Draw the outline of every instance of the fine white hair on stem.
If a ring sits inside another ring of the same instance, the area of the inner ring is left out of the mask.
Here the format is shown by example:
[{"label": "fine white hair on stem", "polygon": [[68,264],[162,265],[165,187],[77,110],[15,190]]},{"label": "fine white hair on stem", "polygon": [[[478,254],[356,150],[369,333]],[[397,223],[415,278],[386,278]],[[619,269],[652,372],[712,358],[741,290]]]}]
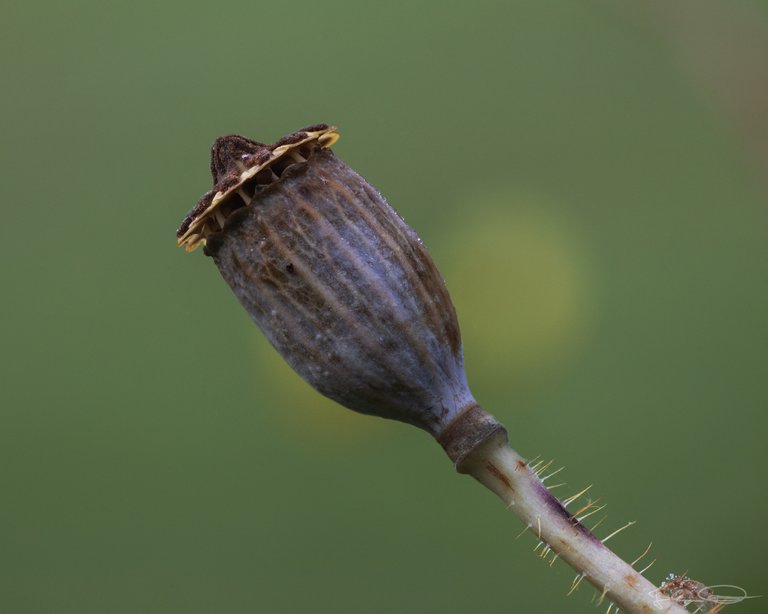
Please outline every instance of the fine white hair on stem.
[{"label": "fine white hair on stem", "polygon": [[650,542],[646,548],[630,565],[633,567],[644,557],[647,555],[650,550],[652,546],[653,542]]},{"label": "fine white hair on stem", "polygon": [[601,540],[603,542],[601,543],[606,543],[609,539],[620,533],[622,531],[630,527],[636,523],[636,521],[631,521],[626,524],[618,529],[617,529],[609,535]]}]

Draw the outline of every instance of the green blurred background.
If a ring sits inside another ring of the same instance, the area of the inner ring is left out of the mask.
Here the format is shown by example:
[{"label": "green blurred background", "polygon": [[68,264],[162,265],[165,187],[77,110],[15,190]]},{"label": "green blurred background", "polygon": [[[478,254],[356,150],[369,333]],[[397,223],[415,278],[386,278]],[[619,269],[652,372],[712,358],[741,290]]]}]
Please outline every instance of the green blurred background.
[{"label": "green blurred background", "polygon": [[[334,151],[381,190],[422,236],[447,280],[462,323],[469,378],[478,400],[507,424],[517,450],[565,463],[563,497],[589,484],[609,505],[604,535],[631,519],[639,523],[611,542],[630,561],[653,540],[651,581],[672,571],[765,594],[768,365],[768,158],[765,109],[768,98],[768,6],[763,2],[571,2],[224,2],[220,3],[32,2],[5,0],[0,28],[3,232],[0,445],[0,613],[16,614],[596,612],[588,585],[566,599],[573,573],[560,561],[551,569],[533,553],[533,537],[514,539],[521,525],[489,492],[454,471],[438,446],[417,429],[348,412],[319,397],[283,365],[201,252],[188,255],[175,247],[174,229],[210,183],[207,152],[215,136],[233,131],[268,142],[312,122],[334,122],[343,135]],[[736,606],[741,613],[765,611],[764,598]]]}]

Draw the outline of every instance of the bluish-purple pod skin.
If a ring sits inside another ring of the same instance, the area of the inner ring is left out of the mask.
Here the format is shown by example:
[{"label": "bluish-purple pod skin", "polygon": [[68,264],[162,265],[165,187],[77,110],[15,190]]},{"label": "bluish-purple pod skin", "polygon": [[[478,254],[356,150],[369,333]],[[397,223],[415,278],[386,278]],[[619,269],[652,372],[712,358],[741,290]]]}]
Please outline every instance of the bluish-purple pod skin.
[{"label": "bluish-purple pod skin", "polygon": [[[279,353],[313,388],[350,409],[413,424],[439,437],[457,416],[470,410],[480,412],[468,388],[463,365],[462,347],[456,314],[444,282],[418,236],[373,187],[332,154],[323,138],[307,139],[306,135],[331,133],[332,129],[321,124],[294,134],[268,146],[236,136],[222,137],[213,145],[212,166],[216,186],[191,213],[179,231],[180,241],[202,242],[236,296]],[[217,202],[219,215],[208,214],[208,222],[198,222]],[[257,173],[243,181],[251,164],[261,164]],[[283,152],[280,158],[270,161],[274,151]]]}]

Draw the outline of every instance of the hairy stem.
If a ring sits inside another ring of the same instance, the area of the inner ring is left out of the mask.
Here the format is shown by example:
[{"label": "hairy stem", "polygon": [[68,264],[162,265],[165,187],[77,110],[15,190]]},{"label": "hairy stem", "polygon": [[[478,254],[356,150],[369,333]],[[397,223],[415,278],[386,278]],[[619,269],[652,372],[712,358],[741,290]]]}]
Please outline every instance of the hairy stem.
[{"label": "hairy stem", "polygon": [[558,499],[553,496],[523,458],[508,445],[506,432],[500,431],[475,448],[461,463],[460,471],[471,475],[501,498],[507,505],[554,554],[568,563],[579,575],[573,584],[586,580],[624,612],[629,614],[668,613],[685,614],[687,610],[675,602],[663,597],[655,586],[608,548],[569,512]]}]

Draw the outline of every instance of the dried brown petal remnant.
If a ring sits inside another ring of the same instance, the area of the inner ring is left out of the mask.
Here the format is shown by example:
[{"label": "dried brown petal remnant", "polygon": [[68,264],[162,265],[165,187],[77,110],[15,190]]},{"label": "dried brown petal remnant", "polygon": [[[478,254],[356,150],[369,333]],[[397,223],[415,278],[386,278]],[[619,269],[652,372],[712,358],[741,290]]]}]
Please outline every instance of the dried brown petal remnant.
[{"label": "dried brown petal remnant", "polygon": [[[486,425],[487,435],[502,428],[478,407],[467,388],[458,323],[446,286],[418,236],[374,188],[327,149],[338,137],[334,129],[323,124],[305,128],[269,146],[235,135],[218,138],[213,147],[211,167],[215,185],[189,214],[178,231],[179,243],[191,251],[201,243],[252,318],[289,364],[319,392],[354,410],[406,422],[423,428],[439,438],[444,432],[465,433],[458,416],[470,416]],[[485,438],[474,431],[469,439]],[[455,460],[463,452],[448,452]],[[447,449],[457,444],[442,442]]]}]

